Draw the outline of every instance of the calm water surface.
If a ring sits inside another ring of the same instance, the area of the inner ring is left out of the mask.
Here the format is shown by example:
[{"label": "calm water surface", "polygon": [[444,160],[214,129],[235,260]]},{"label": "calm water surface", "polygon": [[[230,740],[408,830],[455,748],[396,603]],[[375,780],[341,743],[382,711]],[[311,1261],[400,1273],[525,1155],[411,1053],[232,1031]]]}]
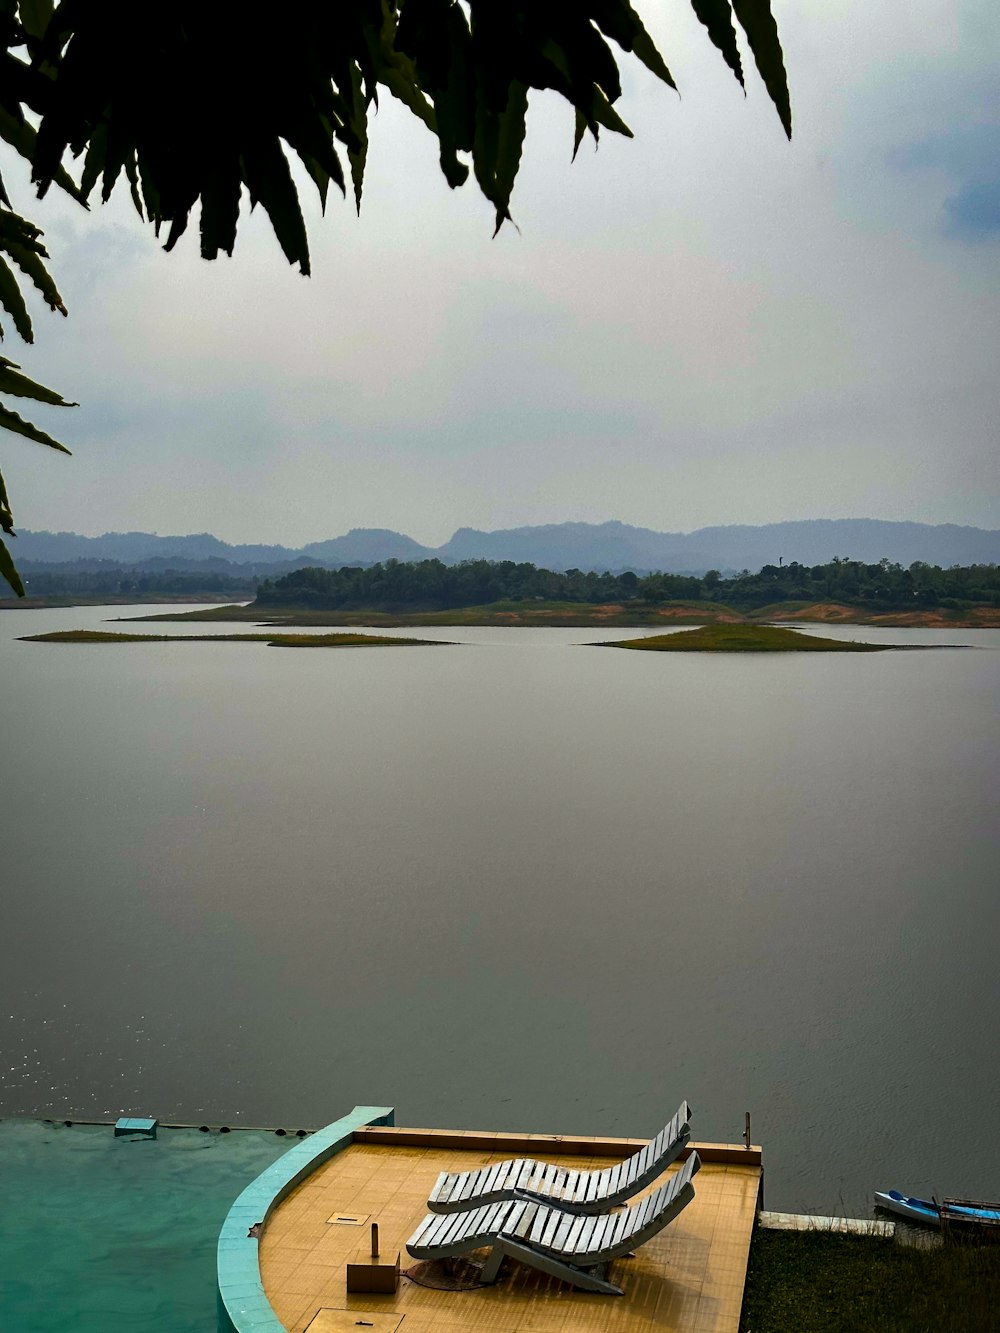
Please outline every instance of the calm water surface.
[{"label": "calm water surface", "polygon": [[[0,1045],[4,1114],[112,1117],[129,1110],[181,1119],[312,1126],[335,1118],[356,1102],[395,1104],[399,1123],[638,1135],[655,1132],[683,1096],[693,1103],[697,1138],[736,1140],[750,1108],[755,1138],[765,1144],[769,1207],[868,1212],[875,1187],[1000,1197],[1000,1098],[998,800],[1000,632],[820,629],[824,635],[891,642],[974,644],[981,650],[867,655],[729,656],[619,653],[580,645],[642,631],[457,629],[412,631],[459,647],[299,652],[248,644],[63,646],[16,643],[17,634],[93,627],[142,607],[0,612],[4,760]],[[135,626],[176,634],[227,631],[228,625]]]}]

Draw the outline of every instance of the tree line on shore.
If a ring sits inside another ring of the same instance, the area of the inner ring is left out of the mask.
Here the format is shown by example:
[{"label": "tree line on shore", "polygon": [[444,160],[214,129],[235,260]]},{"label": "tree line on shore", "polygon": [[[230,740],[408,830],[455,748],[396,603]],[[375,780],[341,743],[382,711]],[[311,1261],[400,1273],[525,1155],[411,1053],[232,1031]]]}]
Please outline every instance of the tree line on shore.
[{"label": "tree line on shore", "polygon": [[26,592],[30,598],[54,597],[99,599],[103,597],[124,598],[162,597],[209,598],[224,596],[237,600],[251,598],[255,593],[257,581],[253,576],[240,577],[212,571],[198,572],[169,569],[158,571],[128,569],[119,566],[100,570],[48,568],[35,568],[26,562],[22,567]]},{"label": "tree line on shore", "polygon": [[746,570],[728,577],[713,569],[703,576],[665,573],[550,571],[525,562],[472,560],[449,566],[436,559],[413,562],[388,561],[363,568],[346,566],[339,569],[303,568],[276,579],[264,579],[257,588],[257,603],[263,606],[292,606],[320,610],[387,609],[443,610],[508,601],[657,604],[672,601],[709,601],[747,611],[779,602],[835,602],[881,609],[939,606],[1000,605],[1000,566],[993,564],[943,568],[916,561],[907,568],[885,559],[873,565],[838,557],[823,565],[807,566],[795,562],[764,565],[756,574]]}]

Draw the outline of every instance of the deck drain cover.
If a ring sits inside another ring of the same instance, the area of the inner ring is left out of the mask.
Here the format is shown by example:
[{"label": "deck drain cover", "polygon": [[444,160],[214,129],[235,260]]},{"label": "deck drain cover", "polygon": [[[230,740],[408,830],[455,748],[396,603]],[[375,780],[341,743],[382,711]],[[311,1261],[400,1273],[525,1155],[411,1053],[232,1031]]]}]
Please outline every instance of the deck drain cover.
[{"label": "deck drain cover", "polygon": [[403,1316],[394,1312],[383,1313],[352,1309],[348,1310],[329,1308],[321,1308],[307,1327],[307,1333],[396,1333],[402,1322]]},{"label": "deck drain cover", "polygon": [[345,1213],[335,1213],[326,1219],[328,1224],[335,1224],[357,1226],[362,1226],[369,1220],[370,1214]]}]

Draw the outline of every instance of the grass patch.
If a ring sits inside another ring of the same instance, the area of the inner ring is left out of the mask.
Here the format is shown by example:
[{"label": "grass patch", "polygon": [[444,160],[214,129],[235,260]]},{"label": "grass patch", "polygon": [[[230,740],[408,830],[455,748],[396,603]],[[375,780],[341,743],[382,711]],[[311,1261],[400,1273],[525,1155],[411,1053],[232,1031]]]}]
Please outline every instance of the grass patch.
[{"label": "grass patch", "polygon": [[190,636],[127,633],[81,630],[70,630],[22,637],[21,641],[32,642],[88,644],[169,642],[176,643],[256,642],[279,647],[304,648],[382,647],[387,646],[438,646],[440,642],[408,638],[345,633],[321,635],[286,634],[282,633],[199,635]]},{"label": "grass patch", "polygon": [[256,620],[260,618],[258,613],[249,614],[249,607],[243,604],[222,604],[183,612],[165,612],[148,615],[121,618],[137,622],[150,621],[169,621],[178,620],[185,621]]},{"label": "grass patch", "polygon": [[681,633],[596,645],[650,651],[751,652],[874,652],[886,650],[890,645],[876,645],[824,638],[778,627],[741,624],[716,624]]},{"label": "grass patch", "polygon": [[[814,601],[804,600],[788,600],[769,604],[747,611],[747,618],[752,621],[766,621],[785,618],[790,615],[796,614],[821,606]],[[841,608],[837,603],[838,608],[850,613],[851,608]],[[816,619],[824,619],[820,615]]]},{"label": "grass patch", "polygon": [[770,1231],[757,1228],[753,1234],[739,1333],[948,1333],[978,1333],[997,1326],[997,1312],[1000,1307],[1000,1246],[954,1243],[933,1248],[913,1248],[888,1239],[835,1233]]}]

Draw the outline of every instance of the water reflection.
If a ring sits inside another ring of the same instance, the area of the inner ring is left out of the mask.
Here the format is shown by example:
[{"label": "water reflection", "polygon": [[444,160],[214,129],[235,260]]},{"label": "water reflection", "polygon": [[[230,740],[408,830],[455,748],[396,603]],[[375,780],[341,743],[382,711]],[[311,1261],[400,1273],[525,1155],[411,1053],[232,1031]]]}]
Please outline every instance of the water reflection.
[{"label": "water reflection", "polygon": [[[427,629],[420,636],[462,640],[459,649],[289,653],[251,644],[56,646],[14,643],[13,635],[103,624],[142,607],[0,612],[5,717],[3,1002],[4,1112],[115,1115],[126,1109],[194,1119],[321,1123],[356,1102],[397,1104],[399,1123],[646,1134],[683,1095],[695,1106],[698,1138],[737,1139],[748,1107],[766,1151],[769,1207],[865,1209],[872,1188],[987,1196],[1000,1193],[995,970],[999,654],[995,651],[780,657],[692,656],[597,652],[578,645],[627,633],[553,629]],[[1000,631],[912,631],[822,626],[828,636],[1000,646]],[[205,633],[209,624],[127,627]],[[943,1151],[957,1133],[962,1154]]]}]

